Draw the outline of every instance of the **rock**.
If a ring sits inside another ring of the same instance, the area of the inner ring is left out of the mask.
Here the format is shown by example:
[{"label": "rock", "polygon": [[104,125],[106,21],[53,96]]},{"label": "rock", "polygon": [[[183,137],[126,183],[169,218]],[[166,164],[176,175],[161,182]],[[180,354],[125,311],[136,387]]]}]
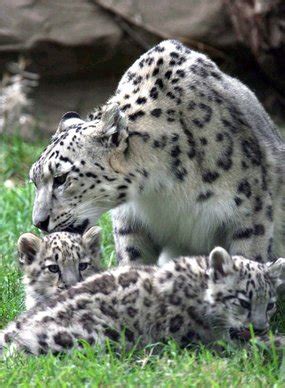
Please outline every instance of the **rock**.
[{"label": "rock", "polygon": [[[234,29],[228,13],[232,10],[226,6],[223,0],[164,0],[163,2],[150,0],[78,0],[71,3],[57,0],[42,1],[22,0],[2,0],[0,18],[0,72],[4,71],[8,62],[16,59],[20,53],[30,60],[29,70],[40,75],[39,86],[31,96],[35,102],[34,110],[41,129],[49,134],[54,131],[63,113],[70,110],[75,110],[84,115],[95,106],[104,102],[113,92],[119,79],[124,71],[139,55],[161,40],[168,38],[178,39],[193,48],[207,53],[220,64],[232,69],[234,74],[242,78],[248,74],[255,73],[252,78],[254,86],[262,85],[260,91],[267,90],[266,97],[270,94],[267,87],[262,84],[256,75],[254,58],[246,54],[250,49],[241,49],[238,34]],[[244,65],[241,73],[237,73],[241,59]]]}]

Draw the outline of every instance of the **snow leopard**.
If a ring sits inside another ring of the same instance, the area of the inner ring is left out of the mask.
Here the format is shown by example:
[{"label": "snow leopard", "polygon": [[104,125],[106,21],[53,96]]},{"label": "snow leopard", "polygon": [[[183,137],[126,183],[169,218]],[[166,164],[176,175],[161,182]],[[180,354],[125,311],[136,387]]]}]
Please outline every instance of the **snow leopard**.
[{"label": "snow leopard", "polygon": [[221,340],[227,343],[248,342],[251,336],[250,326],[256,336],[265,337],[269,329],[269,321],[276,309],[277,290],[284,282],[285,259],[280,258],[273,263],[262,264],[239,256],[232,256],[221,247],[216,247],[208,256],[180,257],[161,266],[143,266],[123,265],[90,277],[59,293],[44,303],[38,303],[34,308],[23,314],[0,333],[0,348],[9,353],[18,350],[37,355],[50,352],[55,354],[69,351],[73,348],[82,346],[82,340],[90,344],[105,345],[106,341],[125,349],[136,347],[141,348],[149,344],[160,343],[172,339],[182,346],[201,343],[209,345]]},{"label": "snow leopard", "polygon": [[101,271],[101,257],[100,238],[101,228],[95,226],[86,231],[83,235],[66,232],[55,232],[43,237],[37,236],[31,233],[25,233],[21,235],[18,241],[18,256],[20,267],[23,273],[23,280],[25,292],[25,305],[26,309],[32,308],[36,303],[41,302],[53,297],[57,293],[70,287],[92,275]]},{"label": "snow leopard", "polygon": [[86,227],[94,225],[101,214],[111,210],[118,263],[164,263],[173,258],[182,255],[204,255],[217,245],[222,246],[232,254],[241,255],[261,263],[266,262],[285,255],[285,188],[284,182],[285,151],[284,142],[275,126],[254,94],[244,84],[221,71],[216,64],[205,55],[191,49],[176,41],[168,40],[162,42],[142,55],[124,74],[114,94],[105,104],[94,111],[87,120],[81,119],[77,113],[69,112],[64,115],[50,144],[31,168],[30,177],[36,188],[33,216],[33,223],[39,228],[46,231],[84,231]]}]

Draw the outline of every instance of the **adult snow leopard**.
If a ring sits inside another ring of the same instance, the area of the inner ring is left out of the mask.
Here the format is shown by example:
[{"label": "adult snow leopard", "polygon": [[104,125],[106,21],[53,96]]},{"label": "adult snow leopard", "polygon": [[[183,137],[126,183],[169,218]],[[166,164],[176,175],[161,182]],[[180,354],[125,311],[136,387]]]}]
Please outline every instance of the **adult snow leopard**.
[{"label": "adult snow leopard", "polygon": [[[273,237],[279,233],[284,225],[284,208],[281,214],[281,201],[284,196],[284,178],[282,174],[285,158],[284,143],[270,119],[252,92],[239,81],[223,73],[209,58],[184,46],[179,42],[170,40],[162,42],[140,57],[123,76],[113,97],[85,121],[73,112],[65,114],[50,144],[31,169],[30,176],[37,188],[32,221],[36,226],[48,232],[59,230],[82,231],[89,225],[94,225],[101,214],[112,209],[112,214],[117,257],[119,261],[155,262],[159,256],[159,264],[181,255],[207,254],[214,246],[221,245],[232,254],[241,254],[259,262],[265,262],[274,258]],[[279,240],[279,255],[284,255],[284,238]],[[277,213],[283,225],[273,224]]]}]

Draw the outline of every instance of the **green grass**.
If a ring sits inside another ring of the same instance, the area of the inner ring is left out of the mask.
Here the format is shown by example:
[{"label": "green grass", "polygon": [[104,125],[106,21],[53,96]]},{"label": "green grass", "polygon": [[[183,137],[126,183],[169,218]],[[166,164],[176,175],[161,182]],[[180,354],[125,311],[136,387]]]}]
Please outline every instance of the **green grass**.
[{"label": "green grass", "polygon": [[[175,344],[170,342],[158,354],[152,346],[140,352],[124,353],[118,356],[112,350],[106,351],[88,346],[82,351],[74,350],[72,354],[60,357],[48,356],[37,357],[20,355],[4,361],[0,361],[0,386],[36,387],[40,386],[57,387],[90,386],[120,386],[168,387],[185,386],[202,387],[206,386],[215,387],[263,387],[268,386],[285,387],[285,366],[273,351],[263,354],[253,347],[251,351],[240,349],[230,349],[224,354],[217,354],[202,347],[196,350],[181,350]],[[43,148],[42,144],[26,144],[19,139],[1,137],[0,142],[0,201],[1,205],[0,220],[0,327],[3,327],[23,309],[23,293],[19,271],[16,261],[15,245],[20,234],[27,231],[36,231],[31,224],[31,215],[33,199],[33,187],[28,183],[27,176],[28,168]],[[103,254],[105,266],[109,266],[115,256],[109,217],[106,215],[99,220],[103,230]],[[280,310],[279,316],[275,319],[275,325],[280,327],[284,317],[284,311]]]}]

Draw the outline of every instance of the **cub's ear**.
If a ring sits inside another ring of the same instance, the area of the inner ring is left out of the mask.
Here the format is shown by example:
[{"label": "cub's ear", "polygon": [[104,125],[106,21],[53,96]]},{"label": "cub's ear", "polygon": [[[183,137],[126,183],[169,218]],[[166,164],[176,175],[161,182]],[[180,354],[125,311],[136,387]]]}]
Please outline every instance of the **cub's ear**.
[{"label": "cub's ear", "polygon": [[69,128],[71,125],[78,124],[82,122],[84,122],[80,117],[78,113],[74,112],[68,112],[63,115],[56,132],[55,135],[55,136]]},{"label": "cub's ear", "polygon": [[221,247],[215,247],[211,252],[209,256],[210,270],[211,277],[215,280],[222,278],[234,273],[235,268],[233,260],[229,253],[223,248]]},{"label": "cub's ear", "polygon": [[84,233],[82,237],[82,241],[84,246],[90,254],[95,256],[99,254],[100,253],[101,237],[101,228],[98,226],[94,226],[89,229]]},{"label": "cub's ear", "polygon": [[279,258],[279,259],[272,263],[268,263],[267,266],[268,266],[267,271],[268,274],[273,283],[275,283],[278,289],[281,285],[283,290],[285,287],[285,258]]},{"label": "cub's ear", "polygon": [[22,266],[29,265],[33,263],[40,248],[40,247],[42,240],[41,238],[31,233],[26,233],[22,235],[21,235],[18,241],[17,248],[18,248],[19,258],[19,262]]},{"label": "cub's ear", "polygon": [[119,108],[118,104],[109,104],[105,109],[102,114],[102,121],[103,127],[102,134],[100,134],[100,139],[103,144],[107,147],[113,147],[111,148],[117,147],[126,148],[127,144],[126,140],[128,136],[127,126],[127,122],[125,114]]}]

